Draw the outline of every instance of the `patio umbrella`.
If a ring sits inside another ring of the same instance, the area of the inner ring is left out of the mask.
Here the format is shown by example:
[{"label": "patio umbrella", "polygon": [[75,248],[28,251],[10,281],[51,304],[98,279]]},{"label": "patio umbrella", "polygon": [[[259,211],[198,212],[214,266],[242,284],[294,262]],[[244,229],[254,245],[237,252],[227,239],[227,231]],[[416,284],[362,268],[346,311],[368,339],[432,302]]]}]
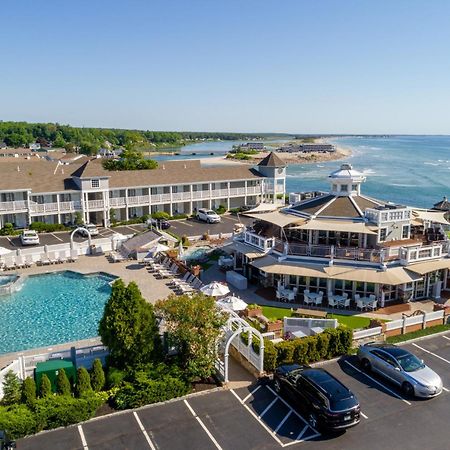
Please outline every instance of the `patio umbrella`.
[{"label": "patio umbrella", "polygon": [[231,309],[234,311],[241,311],[246,309],[247,305],[247,303],[238,297],[233,295],[231,295],[217,301],[216,304],[222,308]]},{"label": "patio umbrella", "polygon": [[223,296],[229,293],[230,291],[227,285],[216,281],[204,286],[200,289],[204,294],[209,296],[218,297]]},{"label": "patio umbrella", "polygon": [[184,250],[183,245],[181,240],[180,239],[178,250],[178,259],[181,260],[183,258],[184,254]]}]

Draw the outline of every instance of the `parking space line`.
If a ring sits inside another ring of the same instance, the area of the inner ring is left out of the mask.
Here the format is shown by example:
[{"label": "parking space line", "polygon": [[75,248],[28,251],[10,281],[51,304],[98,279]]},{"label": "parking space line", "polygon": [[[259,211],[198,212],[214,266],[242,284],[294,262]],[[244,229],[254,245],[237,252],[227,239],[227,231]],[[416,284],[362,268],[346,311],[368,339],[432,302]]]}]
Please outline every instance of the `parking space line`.
[{"label": "parking space line", "polygon": [[53,233],[51,233],[49,234],[58,240],[62,242],[63,242],[63,239],[59,238],[58,236]]},{"label": "parking space line", "polygon": [[259,385],[252,391],[242,400],[244,403],[260,389],[262,385]]},{"label": "parking space line", "polygon": [[236,222],[240,222],[240,220],[232,217],[226,217],[227,220],[236,221]]},{"label": "parking space line", "polygon": [[450,390],[447,388],[443,386],[443,388],[442,389],[446,392],[450,392]]},{"label": "parking space line", "polygon": [[222,450],[222,448],[208,429],[203,422],[197,415],[191,406],[187,401],[188,400],[184,400],[184,402],[192,414],[201,426],[218,450]]},{"label": "parking space line", "polygon": [[361,412],[360,411],[360,415],[365,419],[368,419],[368,416]]},{"label": "parking space line", "polygon": [[308,422],[296,411],[281,397],[272,390],[270,386],[266,386],[269,391],[278,398],[279,398],[282,403],[283,401],[283,404],[293,411],[296,416],[304,423],[310,427],[317,435],[320,435],[317,430],[312,427],[312,426],[308,424]]},{"label": "parking space line", "polygon": [[267,413],[270,409],[278,400],[277,396],[263,411],[258,417],[261,418]]},{"label": "parking space line", "polygon": [[352,364],[346,360],[345,363],[361,374],[362,374],[374,382],[379,385],[387,391],[410,406],[411,406],[411,403],[395,392],[387,387],[383,384],[366,373],[356,367]]},{"label": "parking space line", "polygon": [[282,420],[278,425],[274,431],[272,432],[275,434],[277,433],[289,417],[292,413],[292,409],[291,409]]},{"label": "parking space line", "polygon": [[147,432],[144,427],[139,417],[138,416],[137,412],[133,412],[133,414],[138,424],[138,425],[142,432],[145,438],[149,445],[149,446],[152,450],[156,450],[156,448],[150,439]]},{"label": "parking space line", "polygon": [[247,411],[254,417],[273,438],[281,447],[284,447],[284,444],[282,442],[270,429],[256,414],[247,404],[243,403],[243,402],[233,389],[230,389],[230,391]]},{"label": "parking space line", "polygon": [[88,450],[87,442],[85,437],[84,432],[81,425],[78,425],[78,430],[81,440],[83,447],[84,450]]},{"label": "parking space line", "polygon": [[424,351],[424,352],[436,357],[437,358],[449,364],[450,364],[450,361],[422,347],[414,343],[412,343],[412,345],[421,350]]},{"label": "parking space line", "polygon": [[9,237],[7,237],[7,239],[10,243],[11,245],[15,247],[15,245]]},{"label": "parking space line", "polygon": [[442,337],[445,339],[450,341],[450,337],[443,335]]}]

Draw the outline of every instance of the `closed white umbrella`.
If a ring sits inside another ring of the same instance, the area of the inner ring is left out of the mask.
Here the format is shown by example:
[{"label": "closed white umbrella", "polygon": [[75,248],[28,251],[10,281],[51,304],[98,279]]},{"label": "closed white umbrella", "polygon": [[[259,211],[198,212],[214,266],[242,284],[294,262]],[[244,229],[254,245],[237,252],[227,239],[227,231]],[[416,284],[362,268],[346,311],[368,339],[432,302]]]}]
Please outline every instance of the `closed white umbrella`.
[{"label": "closed white umbrella", "polygon": [[231,295],[217,301],[217,305],[221,307],[226,309],[230,309],[234,311],[240,311],[245,310],[247,306],[248,306],[246,302],[241,299],[240,298],[233,295]]},{"label": "closed white umbrella", "polygon": [[216,281],[204,286],[200,289],[205,295],[216,297],[227,295],[230,291],[227,285],[222,283],[216,282]]},{"label": "closed white umbrella", "polygon": [[183,258],[184,254],[184,250],[183,245],[181,240],[180,239],[178,250],[178,259],[181,260]]}]

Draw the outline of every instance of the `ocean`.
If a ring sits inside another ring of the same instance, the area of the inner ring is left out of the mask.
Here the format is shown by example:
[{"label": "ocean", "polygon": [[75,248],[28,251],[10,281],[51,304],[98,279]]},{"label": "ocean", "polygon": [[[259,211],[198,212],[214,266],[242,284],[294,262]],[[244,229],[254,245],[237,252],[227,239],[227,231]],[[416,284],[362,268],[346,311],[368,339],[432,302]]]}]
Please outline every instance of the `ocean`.
[{"label": "ocean", "polygon": [[[328,175],[334,170],[338,169],[343,162],[350,162],[354,168],[364,173],[368,180],[362,185],[362,193],[386,201],[390,201],[400,204],[429,208],[445,196],[450,196],[450,136],[396,136],[394,137],[347,137],[335,138],[330,141],[341,147],[352,149],[352,155],[343,160],[309,164],[289,164],[287,172],[287,191],[292,192],[316,190],[328,190],[329,186]],[[231,141],[205,142],[184,147],[177,158],[207,158],[211,152],[217,155],[226,153],[237,142]],[[171,156],[157,159],[171,159]]]}]

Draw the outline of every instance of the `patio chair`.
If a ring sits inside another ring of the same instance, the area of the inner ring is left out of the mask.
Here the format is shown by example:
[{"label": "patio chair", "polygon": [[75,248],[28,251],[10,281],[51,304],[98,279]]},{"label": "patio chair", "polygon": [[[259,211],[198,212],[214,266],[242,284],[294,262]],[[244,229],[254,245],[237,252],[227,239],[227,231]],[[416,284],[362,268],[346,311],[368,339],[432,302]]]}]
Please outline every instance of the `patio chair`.
[{"label": "patio chair", "polygon": [[42,253],[40,256],[40,261],[41,265],[49,265],[51,264],[50,259],[49,259],[47,254],[46,253]]},{"label": "patio chair", "polygon": [[25,267],[29,268],[30,267],[34,264],[34,262],[32,256],[33,255],[26,255],[25,258],[25,262],[24,260]]},{"label": "patio chair", "polygon": [[191,275],[190,272],[185,272],[185,274],[180,278],[175,278],[168,284],[171,285],[177,285],[177,283],[181,282],[186,282],[190,275]]},{"label": "patio chair", "polygon": [[50,262],[50,264],[54,264],[59,263],[59,261],[57,257],[55,252],[51,252],[48,254],[48,258]]},{"label": "patio chair", "polygon": [[335,307],[339,306],[339,303],[335,300],[334,296],[330,296],[329,294],[328,299],[328,303],[329,307],[335,308]]},{"label": "patio chair", "polygon": [[359,298],[357,300],[355,295],[356,304],[356,308],[361,310],[362,312],[365,308],[365,305],[363,301]]},{"label": "patio chair", "polygon": [[371,301],[375,301],[376,300],[376,296],[374,294],[370,294],[369,297],[369,298]]},{"label": "patio chair", "polygon": [[77,249],[71,249],[70,251],[70,255],[68,261],[71,262],[76,262],[78,259],[78,253]]},{"label": "patio chair", "polygon": [[307,295],[305,292],[304,295],[304,302],[306,305],[310,305],[310,304],[314,303],[314,300],[310,298],[309,298],[308,294],[309,294],[309,291]]},{"label": "patio chair", "polygon": [[58,253],[58,257],[57,258],[59,263],[63,263],[67,262],[67,259],[64,251],[62,251]]},{"label": "patio chair", "polygon": [[350,305],[351,301],[348,297],[348,294],[347,297],[344,301],[345,302],[341,303],[342,307],[345,308],[350,308]]},{"label": "patio chair", "polygon": [[12,257],[5,257],[4,262],[4,267],[3,265],[4,270],[14,270],[16,267],[15,259]]},{"label": "patio chair", "polygon": [[323,297],[323,293],[317,297],[314,301],[314,303],[317,307],[318,306],[322,305]]},{"label": "patio chair", "polygon": [[19,268],[23,268],[25,267],[25,263],[22,255],[18,255],[16,258],[15,263],[16,267]]},{"label": "patio chair", "polygon": [[373,311],[377,309],[377,302],[378,304],[377,300],[374,301],[367,307],[371,308],[372,312]]}]

